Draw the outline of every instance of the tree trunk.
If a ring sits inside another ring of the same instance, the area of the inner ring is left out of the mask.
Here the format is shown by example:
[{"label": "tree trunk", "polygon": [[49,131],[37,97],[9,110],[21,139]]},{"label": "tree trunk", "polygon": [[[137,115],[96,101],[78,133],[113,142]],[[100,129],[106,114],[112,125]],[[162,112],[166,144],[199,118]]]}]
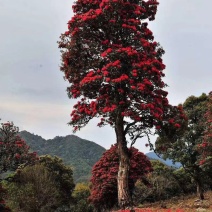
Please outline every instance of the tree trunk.
[{"label": "tree trunk", "polygon": [[197,194],[201,200],[204,200],[204,193],[201,181],[199,180],[197,180]]},{"label": "tree trunk", "polygon": [[203,186],[201,178],[202,177],[200,173],[201,173],[201,169],[198,167],[196,167],[194,173],[194,179],[196,183],[197,189],[197,197],[198,195],[200,199],[203,200],[204,200],[204,195]]},{"label": "tree trunk", "polygon": [[120,208],[124,209],[132,206],[132,202],[130,194],[129,189],[128,181],[130,164],[129,163],[129,155],[128,151],[127,144],[124,132],[123,118],[120,114],[120,116],[117,116],[115,128],[117,141],[118,150],[119,160],[119,168],[117,181],[118,185],[118,203]]}]

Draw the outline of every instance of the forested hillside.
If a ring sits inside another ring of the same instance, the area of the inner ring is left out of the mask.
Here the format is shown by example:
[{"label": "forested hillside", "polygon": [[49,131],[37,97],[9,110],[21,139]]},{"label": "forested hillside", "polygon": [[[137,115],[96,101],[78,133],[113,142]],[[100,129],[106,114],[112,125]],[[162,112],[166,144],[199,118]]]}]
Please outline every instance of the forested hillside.
[{"label": "forested hillside", "polygon": [[60,136],[56,136],[54,139],[50,139],[46,140],[40,136],[30,133],[26,131],[20,131],[20,135],[26,142],[30,146],[31,150],[36,151],[39,155],[43,155],[47,154],[51,155],[55,155],[63,159],[64,163],[73,166],[74,178],[76,182],[84,181],[89,179],[92,167],[100,158],[103,153],[105,149],[99,145],[95,143],[78,137],[74,135],[69,135],[64,137]]},{"label": "forested hillside", "polygon": [[[46,140],[40,136],[30,133],[26,131],[21,131],[20,134],[21,136],[31,148],[31,150],[36,151],[39,155],[43,155],[47,154],[51,155],[55,155],[63,159],[65,163],[72,166],[74,170],[74,178],[76,182],[85,181],[89,180],[91,171],[93,165],[98,161],[105,149],[99,145],[95,143],[78,137],[74,135],[69,135],[64,137],[60,136],[56,136],[54,139],[50,139]],[[167,159],[166,161],[160,158],[153,152],[150,152],[146,154],[148,158],[158,160],[169,166],[180,167],[180,163],[173,164],[171,160]]]}]

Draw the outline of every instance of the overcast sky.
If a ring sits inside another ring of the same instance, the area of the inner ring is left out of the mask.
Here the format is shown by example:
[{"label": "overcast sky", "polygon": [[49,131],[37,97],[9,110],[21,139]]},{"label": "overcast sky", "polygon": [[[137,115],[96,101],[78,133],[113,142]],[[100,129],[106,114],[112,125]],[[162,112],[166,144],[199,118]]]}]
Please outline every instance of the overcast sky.
[{"label": "overcast sky", "polygon": [[[0,116],[2,122],[11,121],[22,130],[26,130],[30,132],[41,136],[47,139],[65,135],[72,134],[71,127],[67,125],[70,119],[70,114],[75,100],[68,99],[66,92],[67,83],[63,79],[63,74],[59,71],[60,59],[60,51],[57,44],[60,34],[67,30],[67,23],[73,15],[71,7],[74,1],[70,0],[16,0],[12,2],[8,0],[0,0],[0,74]],[[167,89],[169,93],[168,97],[171,103],[175,105],[184,102],[187,97],[191,95],[199,96],[202,92],[209,93],[212,89],[212,73],[211,69],[212,55],[212,15],[211,11],[212,5],[212,0],[160,0],[160,5],[156,16],[156,20],[150,24],[150,28],[154,33],[156,41],[160,42],[166,52],[163,58],[166,66],[164,81],[170,86]],[[79,132],[75,134],[80,137],[97,143],[108,149],[112,143],[115,143],[115,135],[113,130],[108,127],[97,128],[95,119]],[[136,146],[143,152],[150,151],[143,145],[147,142],[144,140],[137,141]]]}]

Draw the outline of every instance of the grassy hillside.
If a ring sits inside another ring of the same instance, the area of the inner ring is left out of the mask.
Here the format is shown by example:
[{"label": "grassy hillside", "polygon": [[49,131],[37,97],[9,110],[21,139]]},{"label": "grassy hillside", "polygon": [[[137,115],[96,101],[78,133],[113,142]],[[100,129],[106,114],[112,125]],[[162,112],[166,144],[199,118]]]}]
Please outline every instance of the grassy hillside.
[{"label": "grassy hillside", "polygon": [[37,151],[38,155],[43,155],[47,154],[51,155],[55,155],[63,159],[64,163],[73,167],[74,175],[75,182],[87,181],[90,178],[92,166],[99,160],[105,149],[99,145],[95,143],[78,137],[74,135],[70,135],[63,137],[57,136],[53,139],[46,140],[40,136],[32,134],[26,131],[20,132],[20,136],[23,138],[33,151]]}]

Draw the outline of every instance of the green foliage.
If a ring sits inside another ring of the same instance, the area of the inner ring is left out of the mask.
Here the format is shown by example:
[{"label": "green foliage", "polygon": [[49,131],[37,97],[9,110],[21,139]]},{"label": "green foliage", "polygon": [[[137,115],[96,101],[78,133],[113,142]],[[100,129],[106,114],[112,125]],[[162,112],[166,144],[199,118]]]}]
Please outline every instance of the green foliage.
[{"label": "green foliage", "polygon": [[39,161],[35,165],[31,166],[21,167],[17,170],[13,177],[8,179],[12,179],[4,184],[8,192],[8,204],[11,208],[15,210],[19,210],[29,212],[43,211],[47,211],[52,212],[56,210],[59,211],[67,211],[70,205],[73,201],[71,197],[74,188],[73,177],[73,173],[71,168],[64,165],[62,159],[56,157],[52,157],[48,155],[44,155],[46,156],[41,156]]},{"label": "green foliage", "polygon": [[4,187],[3,189],[2,182],[0,182],[0,211],[5,212],[11,212],[11,211],[8,206],[6,206],[4,198],[5,198],[6,194],[6,190]]},{"label": "green foliage", "polygon": [[133,197],[134,201],[136,204],[140,204],[146,202],[153,202],[168,199],[172,197],[193,192],[195,188],[194,184],[191,181],[191,177],[184,172],[183,169],[175,169],[171,167],[169,167],[161,162],[157,160],[152,160],[151,162],[153,167],[153,171],[150,175],[149,173],[148,179],[151,185],[147,190],[146,186],[140,181],[137,182],[134,190]]},{"label": "green foliage", "polygon": [[8,197],[7,202],[11,209],[15,211],[32,212],[43,212],[47,211],[52,212],[60,205],[60,196],[58,190],[55,186],[55,183],[53,179],[53,176],[43,165],[37,164],[33,166],[28,166],[22,169],[17,171],[13,178],[12,182],[5,182],[5,188],[7,189]]},{"label": "green foliage", "polygon": [[90,189],[88,184],[83,183],[80,183],[76,184],[74,191],[72,195],[74,199],[75,204],[72,207],[72,211],[75,212],[92,212],[94,209],[92,205],[88,202],[88,198],[90,195]]},{"label": "green foliage", "polygon": [[[206,109],[206,105],[208,98],[206,94],[202,94],[200,97],[196,97],[192,96],[187,99],[183,105],[183,108],[188,118],[188,123],[187,127],[183,132],[183,134],[177,135],[176,135],[175,139],[169,140],[168,149],[167,147],[166,152],[163,152],[163,155],[166,159],[167,157],[174,160],[175,161],[181,162],[182,165],[188,169],[194,169],[191,167],[198,165],[197,163],[196,165],[197,159],[199,155],[197,151],[197,146],[202,140],[202,138],[204,130],[204,119],[203,119]],[[164,137],[158,137],[160,138],[156,141],[157,147],[159,147],[161,142],[162,144],[163,142]],[[159,148],[157,150],[161,151],[159,149]]]},{"label": "green foliage", "polygon": [[20,134],[26,141],[33,151],[35,151],[40,155],[44,155],[48,154],[53,156],[55,155],[63,159],[64,163],[73,167],[73,175],[75,182],[84,182],[89,181],[91,175],[91,171],[92,167],[99,159],[105,150],[104,148],[90,141],[82,139],[76,136],[72,135],[67,136],[63,137],[58,136],[53,139],[46,140],[41,137],[37,135],[34,135],[26,131],[22,131]]},{"label": "green foliage", "polygon": [[160,153],[162,153],[164,158],[169,158],[181,163],[186,171],[193,179],[196,185],[201,199],[204,199],[203,192],[203,186],[204,182],[203,180],[207,172],[204,172],[199,163],[199,157],[201,156],[201,152],[197,150],[199,146],[202,143],[204,135],[205,129],[205,114],[207,110],[207,106],[209,98],[206,94],[202,94],[202,95],[198,97],[192,96],[186,99],[186,100],[182,106],[184,110],[188,120],[187,125],[183,130],[176,131],[174,135],[169,132],[169,128],[171,131],[171,125],[167,128],[162,128],[159,133],[159,137],[156,142],[156,150]]},{"label": "green foliage", "polygon": [[74,188],[73,175],[72,169],[68,166],[64,165],[62,159],[58,157],[55,156],[53,157],[49,155],[44,155],[46,156],[41,156],[39,162],[42,165],[50,172],[52,176],[54,181],[54,185],[58,190],[60,195],[61,201],[63,204],[68,205],[70,204],[70,198]]},{"label": "green foliage", "polygon": [[196,189],[195,183],[194,183],[192,178],[188,172],[187,173],[183,167],[180,168],[173,171],[173,176],[180,188],[184,195],[185,194],[193,193],[197,190]]}]

